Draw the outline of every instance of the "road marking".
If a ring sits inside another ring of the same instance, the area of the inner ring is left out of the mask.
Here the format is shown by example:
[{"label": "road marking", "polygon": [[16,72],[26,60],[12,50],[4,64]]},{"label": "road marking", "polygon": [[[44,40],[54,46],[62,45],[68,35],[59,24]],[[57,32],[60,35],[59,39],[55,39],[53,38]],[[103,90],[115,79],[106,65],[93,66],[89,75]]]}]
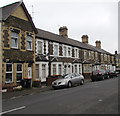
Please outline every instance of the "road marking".
[{"label": "road marking", "polygon": [[4,114],[18,110],[23,109],[27,106],[23,106],[21,107],[20,107],[6,111],[0,113],[0,115]]},{"label": "road marking", "polygon": [[100,99],[97,101],[101,101],[100,102],[104,100]]}]

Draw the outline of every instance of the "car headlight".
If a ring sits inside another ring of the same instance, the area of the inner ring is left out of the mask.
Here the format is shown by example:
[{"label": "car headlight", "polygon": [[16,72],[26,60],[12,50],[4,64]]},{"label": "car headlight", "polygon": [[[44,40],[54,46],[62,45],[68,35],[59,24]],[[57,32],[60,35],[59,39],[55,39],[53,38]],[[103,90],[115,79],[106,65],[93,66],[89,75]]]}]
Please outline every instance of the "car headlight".
[{"label": "car headlight", "polygon": [[58,84],[61,84],[63,82],[58,82]]}]

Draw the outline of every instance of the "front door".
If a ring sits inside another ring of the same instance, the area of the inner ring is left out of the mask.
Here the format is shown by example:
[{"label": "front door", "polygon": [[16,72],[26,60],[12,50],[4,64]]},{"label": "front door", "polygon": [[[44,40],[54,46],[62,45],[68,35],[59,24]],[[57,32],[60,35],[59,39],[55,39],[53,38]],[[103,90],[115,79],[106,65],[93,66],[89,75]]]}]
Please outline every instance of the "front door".
[{"label": "front door", "polygon": [[28,67],[28,79],[32,79],[32,67]]},{"label": "front door", "polygon": [[46,81],[46,64],[42,64],[42,77],[41,81]]}]

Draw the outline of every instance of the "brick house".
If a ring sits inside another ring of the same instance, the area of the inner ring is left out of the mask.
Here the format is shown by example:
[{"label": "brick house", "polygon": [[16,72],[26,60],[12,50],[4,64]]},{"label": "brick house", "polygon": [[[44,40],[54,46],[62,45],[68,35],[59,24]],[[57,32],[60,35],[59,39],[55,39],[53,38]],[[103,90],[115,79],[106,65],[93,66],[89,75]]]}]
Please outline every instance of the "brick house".
[{"label": "brick house", "polygon": [[2,11],[1,29],[2,47],[2,86],[3,88],[7,88],[11,86],[15,86],[19,85],[22,79],[26,79],[26,82],[28,79],[32,86],[32,83],[30,82],[34,81],[35,77],[35,37],[35,33],[37,33],[37,29],[35,27],[31,17],[26,8],[23,2],[17,2],[0,8]]},{"label": "brick house", "polygon": [[81,37],[82,38],[82,42],[69,38],[68,34],[68,30],[66,26],[60,27],[59,30],[59,34],[55,34],[41,29],[36,29],[30,15],[29,14],[23,2],[17,2],[12,4],[11,4],[1,8],[2,12],[2,19],[0,22],[1,35],[2,41],[0,41],[0,49],[2,53],[2,62],[1,59],[2,65],[2,71],[0,74],[2,73],[2,84],[3,88],[6,88],[11,86],[15,86],[19,85],[21,80],[23,79],[30,82],[32,86],[32,84],[37,85],[41,83],[42,82],[46,82],[46,77],[50,76],[51,75],[63,75],[69,73],[81,73],[86,77],[84,78],[89,78],[92,71],[98,69],[104,69],[104,70],[108,69],[115,70],[115,56],[112,54],[102,49],[101,48],[101,43],[100,41],[96,41],[94,46],[89,44],[89,38],[86,34]]},{"label": "brick house", "polygon": [[46,81],[46,77],[48,77],[48,75],[61,75],[74,72],[77,73],[81,73],[86,77],[84,78],[89,78],[93,70],[100,69],[104,69],[104,70],[108,69],[115,70],[115,56],[112,54],[102,49],[101,48],[101,41],[97,41],[95,42],[95,46],[89,44],[87,35],[84,35],[80,38],[82,38],[82,42],[74,40],[68,37],[68,33],[67,32],[68,30],[66,26],[62,26],[64,27],[60,27],[59,31],[59,35],[47,31],[41,30],[43,29],[38,29],[38,33],[36,36],[36,78],[42,82]]}]

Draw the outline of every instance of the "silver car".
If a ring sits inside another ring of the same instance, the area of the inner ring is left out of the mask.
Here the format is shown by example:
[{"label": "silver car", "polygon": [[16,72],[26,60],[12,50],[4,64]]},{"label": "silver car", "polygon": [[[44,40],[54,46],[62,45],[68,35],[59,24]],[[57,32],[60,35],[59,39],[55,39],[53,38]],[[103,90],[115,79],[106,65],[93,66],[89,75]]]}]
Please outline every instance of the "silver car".
[{"label": "silver car", "polygon": [[63,76],[63,77],[52,82],[52,87],[55,89],[63,87],[71,87],[75,85],[79,85],[77,84],[82,85],[84,84],[84,76],[80,74],[73,73],[71,74],[67,74]]}]

